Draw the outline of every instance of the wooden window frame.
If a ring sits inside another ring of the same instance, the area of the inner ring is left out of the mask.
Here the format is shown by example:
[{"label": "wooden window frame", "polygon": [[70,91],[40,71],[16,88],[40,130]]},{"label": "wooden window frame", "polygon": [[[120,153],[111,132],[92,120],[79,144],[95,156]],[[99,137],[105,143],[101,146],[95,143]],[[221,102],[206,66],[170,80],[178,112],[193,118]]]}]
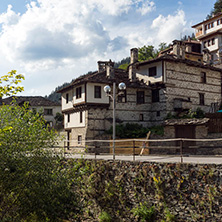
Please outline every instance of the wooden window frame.
[{"label": "wooden window frame", "polygon": [[154,67],[150,67],[149,70],[149,77],[152,77],[157,75],[157,68],[155,65]]},{"label": "wooden window frame", "polygon": [[102,91],[101,90],[101,86],[94,86],[94,98],[99,99],[103,98],[102,97],[101,93]]},{"label": "wooden window frame", "polygon": [[66,103],[70,102],[69,101],[69,93],[66,93]]},{"label": "wooden window frame", "polygon": [[121,90],[118,91],[119,95],[117,97],[117,102],[120,103],[126,103],[127,101],[126,90],[122,90],[120,91]]},{"label": "wooden window frame", "polygon": [[199,105],[205,105],[205,102],[204,93],[199,93]]},{"label": "wooden window frame", "polygon": [[206,83],[206,72],[201,72],[200,77],[200,82],[202,83]]},{"label": "wooden window frame", "polygon": [[159,90],[160,89],[153,89],[152,92],[152,102],[154,103],[155,102],[159,102],[160,101]]},{"label": "wooden window frame", "polygon": [[81,87],[77,87],[76,90],[76,99],[80,99],[82,96],[82,87],[80,86]]},{"label": "wooden window frame", "polygon": [[136,99],[137,104],[144,104],[145,102],[145,92],[143,91],[137,91],[137,101]]},{"label": "wooden window frame", "polygon": [[83,121],[83,113],[84,112],[80,111],[80,123],[84,122]]}]

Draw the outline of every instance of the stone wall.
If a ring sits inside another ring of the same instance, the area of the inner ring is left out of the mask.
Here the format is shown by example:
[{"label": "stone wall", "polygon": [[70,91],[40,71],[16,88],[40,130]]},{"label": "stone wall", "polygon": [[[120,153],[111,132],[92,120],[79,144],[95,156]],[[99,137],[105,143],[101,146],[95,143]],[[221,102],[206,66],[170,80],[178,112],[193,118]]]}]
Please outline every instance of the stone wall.
[{"label": "stone wall", "polygon": [[[196,67],[182,63],[166,62],[166,83],[168,84],[167,91],[167,111],[171,113],[174,109],[173,104],[174,98],[181,98],[186,100],[190,100],[192,103],[192,109],[195,110],[199,107],[206,112],[209,112],[210,105],[216,101],[221,101],[221,88],[220,84],[221,80],[221,73],[218,71],[213,71],[213,70]],[[199,105],[199,92],[204,94],[205,105]],[[201,83],[201,72],[206,72],[206,83]]]},{"label": "stone wall", "polygon": [[176,221],[180,222],[189,221],[222,221],[222,165],[208,165],[184,164],[137,162],[115,161],[87,160],[71,160],[72,166],[74,161],[76,164],[75,170],[79,170],[74,175],[81,175],[78,179],[79,192],[83,201],[82,208],[84,215],[81,221],[100,221],[101,215],[105,215],[111,219],[103,221],[134,221]]}]

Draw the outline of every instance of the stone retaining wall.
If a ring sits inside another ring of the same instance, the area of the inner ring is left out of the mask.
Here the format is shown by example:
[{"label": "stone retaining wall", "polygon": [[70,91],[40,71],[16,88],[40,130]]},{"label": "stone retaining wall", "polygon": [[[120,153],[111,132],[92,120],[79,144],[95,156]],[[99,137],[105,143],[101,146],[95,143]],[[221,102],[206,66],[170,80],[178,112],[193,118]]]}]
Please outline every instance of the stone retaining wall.
[{"label": "stone retaining wall", "polygon": [[[108,215],[111,219],[106,221],[172,221],[222,221],[222,165],[201,165],[158,163],[115,161],[89,160],[70,160],[77,161],[79,165],[79,171],[83,173],[80,186],[82,187],[81,194],[82,198],[87,202],[86,212],[83,221],[103,221],[98,219],[104,214]],[[153,209],[152,220],[143,220],[149,213],[151,208]]]}]

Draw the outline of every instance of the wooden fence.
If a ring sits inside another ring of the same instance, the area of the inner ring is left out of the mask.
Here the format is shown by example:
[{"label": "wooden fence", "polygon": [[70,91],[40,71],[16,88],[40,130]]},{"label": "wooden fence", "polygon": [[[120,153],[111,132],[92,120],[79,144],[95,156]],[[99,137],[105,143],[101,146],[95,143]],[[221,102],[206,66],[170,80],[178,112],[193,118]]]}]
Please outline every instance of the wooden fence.
[{"label": "wooden fence", "polygon": [[208,127],[208,132],[211,133],[222,133],[222,113],[208,113],[207,112],[206,117],[209,118]]}]

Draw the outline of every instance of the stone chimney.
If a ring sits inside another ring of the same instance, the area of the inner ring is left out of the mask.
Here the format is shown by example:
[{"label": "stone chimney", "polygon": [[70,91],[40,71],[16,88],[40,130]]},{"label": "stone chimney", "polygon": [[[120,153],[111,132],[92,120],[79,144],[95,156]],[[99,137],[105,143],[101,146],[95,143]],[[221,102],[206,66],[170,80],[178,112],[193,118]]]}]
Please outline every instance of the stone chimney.
[{"label": "stone chimney", "polygon": [[184,42],[183,41],[180,49],[180,54],[182,59],[185,59],[185,51],[186,47]]},{"label": "stone chimney", "polygon": [[106,61],[106,76],[111,79],[114,79],[115,78],[114,67],[114,61],[113,63],[110,59],[107,63]]},{"label": "stone chimney", "polygon": [[136,48],[132,48],[130,51],[130,58],[129,73],[129,78],[131,81],[135,81],[136,79],[136,64],[138,61],[138,49]]},{"label": "stone chimney", "polygon": [[175,40],[174,42],[173,40],[173,54],[176,55],[177,58],[180,58],[180,41]]},{"label": "stone chimney", "polygon": [[106,70],[106,62],[104,61],[98,61],[98,72],[102,72]]},{"label": "stone chimney", "polygon": [[206,65],[210,65],[211,63],[211,55],[208,49],[204,49],[206,50],[203,50],[203,63]]}]

